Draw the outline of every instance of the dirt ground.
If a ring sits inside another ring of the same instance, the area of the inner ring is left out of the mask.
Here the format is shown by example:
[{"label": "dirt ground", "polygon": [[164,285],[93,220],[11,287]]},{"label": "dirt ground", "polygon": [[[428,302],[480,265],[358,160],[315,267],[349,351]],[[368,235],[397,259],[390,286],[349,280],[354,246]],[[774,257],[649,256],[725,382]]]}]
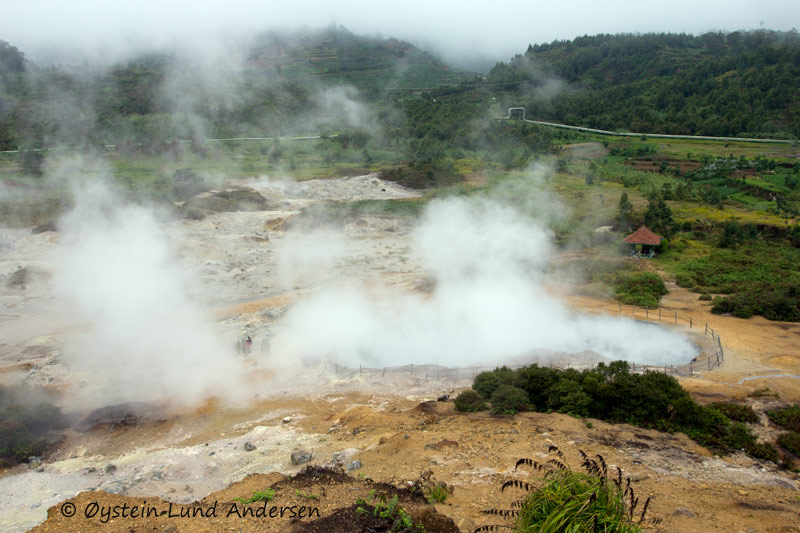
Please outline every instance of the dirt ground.
[{"label": "dirt ground", "polygon": [[[451,401],[435,402],[440,395],[454,396],[471,383],[471,375],[438,380],[424,374],[375,374],[344,377],[330,371],[283,379],[265,368],[254,369],[249,378],[266,391],[245,404],[231,405],[213,401],[193,410],[171,410],[154,404],[148,417],[133,425],[104,424],[89,431],[70,430],[42,465],[20,465],[0,473],[0,531],[68,531],[379,531],[382,526],[358,516],[356,501],[374,490],[389,497],[399,493],[400,504],[430,531],[472,531],[481,525],[509,523],[480,511],[490,508],[505,508],[522,494],[499,488],[508,479],[532,480],[534,472],[513,470],[518,458],[547,459],[549,446],[558,445],[574,468],[579,468],[579,451],[600,455],[631,478],[638,497],[654,496],[647,515],[664,519],[654,530],[665,532],[800,532],[800,477],[739,454],[718,458],[686,437],[555,414],[525,413],[512,417],[457,413]],[[282,204],[280,211],[231,214],[172,224],[166,232],[190,236],[180,246],[186,268],[202,276],[217,322],[226,333],[261,332],[274,324],[299,297],[325,280],[305,278],[292,290],[280,291],[272,281],[278,265],[273,246],[281,240],[285,223],[314,201],[406,197],[410,194],[371,175],[349,180],[247,183]],[[680,381],[701,403],[736,397],[763,414],[756,432],[770,440],[777,435],[762,412],[783,402],[800,400],[800,325],[713,315],[696,294],[672,285],[661,305],[714,328],[722,338],[726,356],[722,367]],[[56,387],[69,385],[70,375],[58,358],[65,333],[42,304],[48,300],[47,279],[34,279],[24,291],[3,288],[0,321],[0,377],[23,376],[27,381]],[[338,267],[349,277],[379,276],[384,282],[413,290],[422,281],[412,258],[406,261],[407,222],[363,215],[346,229],[358,242],[357,257],[379,257],[374,261],[349,260]],[[0,273],[11,274],[21,265],[46,267],[56,234],[3,233],[9,254],[0,260]],[[408,491],[410,482],[442,483],[452,494],[434,508]],[[276,491],[272,502],[250,504],[254,514],[262,507],[267,516],[241,516],[244,500],[270,487]],[[298,474],[307,464],[292,464],[292,452],[309,451],[316,475]],[[326,475],[316,468],[336,462],[350,472]],[[564,302],[611,303],[563,293]],[[748,396],[765,386],[781,398]],[[315,516],[290,516],[301,507],[317,509]],[[131,517],[133,507],[150,517]]]}]

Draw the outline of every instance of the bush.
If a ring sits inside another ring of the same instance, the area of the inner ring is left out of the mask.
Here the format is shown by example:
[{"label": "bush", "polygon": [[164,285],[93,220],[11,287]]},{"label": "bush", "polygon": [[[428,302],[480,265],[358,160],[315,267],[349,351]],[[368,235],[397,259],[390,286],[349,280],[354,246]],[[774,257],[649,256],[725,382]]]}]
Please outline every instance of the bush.
[{"label": "bush", "polygon": [[488,409],[483,399],[478,393],[471,389],[459,393],[455,400],[455,406],[458,411],[465,412],[476,412]]},{"label": "bush", "polygon": [[491,398],[492,414],[515,414],[518,412],[528,410],[529,406],[527,393],[523,390],[515,386],[503,384],[499,386],[494,392]]},{"label": "bush", "polygon": [[717,402],[709,405],[708,407],[720,411],[731,420],[740,422],[753,423],[757,423],[759,420],[759,416],[750,406],[734,403],[729,403]]},{"label": "bush", "polygon": [[515,381],[515,375],[513,370],[505,366],[501,368],[497,368],[493,371],[485,371],[480,373],[475,377],[472,388],[485,399],[490,399],[500,385],[504,384],[509,385],[513,385]]},{"label": "bush", "polygon": [[615,284],[616,298],[623,303],[651,308],[656,308],[662,296],[668,292],[662,279],[656,274],[649,272],[639,272],[632,275],[618,277]]},{"label": "bush", "polygon": [[796,432],[788,432],[790,433],[785,433],[779,436],[777,440],[777,444],[788,451],[797,456],[800,456],[800,433]]},{"label": "bush", "polygon": [[791,431],[800,433],[800,405],[796,404],[791,406],[768,411],[767,414],[770,420],[777,425]]}]

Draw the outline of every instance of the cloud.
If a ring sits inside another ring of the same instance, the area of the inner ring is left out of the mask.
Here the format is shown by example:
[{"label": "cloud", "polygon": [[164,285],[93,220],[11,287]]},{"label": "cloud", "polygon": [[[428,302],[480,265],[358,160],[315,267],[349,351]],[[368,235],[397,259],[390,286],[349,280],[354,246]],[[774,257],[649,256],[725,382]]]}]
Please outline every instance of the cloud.
[{"label": "cloud", "polygon": [[61,237],[55,273],[56,303],[63,309],[67,309],[74,324],[65,347],[64,361],[86,384],[75,392],[79,401],[93,405],[134,400],[168,400],[174,403],[188,405],[212,396],[231,397],[241,390],[242,376],[233,355],[233,347],[221,342],[211,319],[199,304],[190,298],[190,281],[181,269],[171,243],[165,236],[155,212],[143,206],[126,203],[100,180],[76,180],[75,207],[60,220]]}]

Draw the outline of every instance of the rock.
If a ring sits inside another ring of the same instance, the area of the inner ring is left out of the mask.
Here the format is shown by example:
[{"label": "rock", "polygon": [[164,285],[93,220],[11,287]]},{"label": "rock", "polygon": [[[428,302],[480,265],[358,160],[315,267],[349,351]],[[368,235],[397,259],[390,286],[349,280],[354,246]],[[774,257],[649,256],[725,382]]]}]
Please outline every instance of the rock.
[{"label": "rock", "polygon": [[245,442],[244,446],[244,450],[250,452],[250,451],[254,451],[256,448],[256,446],[249,442]]},{"label": "rock", "polygon": [[691,511],[685,507],[679,507],[675,509],[675,511],[671,514],[676,515],[681,515],[686,516],[691,518],[695,518],[697,516]]},{"label": "rock", "polygon": [[302,464],[308,462],[312,459],[312,454],[307,451],[296,451],[291,454],[291,461],[293,465],[297,465]]},{"label": "rock", "polygon": [[90,413],[79,425],[79,429],[86,430],[93,429],[102,425],[109,425],[114,428],[122,426],[134,426],[146,421],[153,421],[164,420],[157,415],[159,409],[155,405],[145,402],[125,402],[96,409]]},{"label": "rock", "polygon": [[440,395],[437,399],[438,402],[446,402],[449,400],[450,396],[449,394],[442,394],[444,395]]},{"label": "rock", "polygon": [[357,435],[358,435],[360,431],[361,430],[357,427],[352,430],[352,435],[356,436]]},{"label": "rock", "polygon": [[46,232],[56,232],[57,228],[56,223],[52,221],[33,227],[31,231],[33,235],[34,234],[38,234]]},{"label": "rock", "polygon": [[263,211],[269,209],[270,205],[264,197],[254,189],[246,187],[239,187],[237,188],[229,188],[217,191],[205,192],[191,198],[185,202],[184,206],[194,208],[203,209],[215,212],[254,211]]},{"label": "rock", "polygon": [[29,466],[32,470],[41,466],[42,462],[41,458],[38,456],[30,456],[28,459]]},{"label": "rock", "polygon": [[287,416],[282,419],[282,423],[286,424],[292,421],[291,417]]},{"label": "rock", "polygon": [[381,437],[378,442],[379,445],[382,445],[386,443],[387,441],[386,437]]},{"label": "rock", "polygon": [[649,474],[643,473],[634,473],[629,476],[632,482],[639,482],[650,478]]},{"label": "rock", "polygon": [[105,473],[108,474],[113,474],[117,469],[117,467],[113,464],[108,464],[105,468]]},{"label": "rock", "polygon": [[363,466],[360,460],[355,460],[353,461],[347,465],[346,470],[348,472],[358,469],[359,469]]},{"label": "rock", "polygon": [[475,522],[471,519],[467,517],[464,517],[457,522],[456,525],[460,531],[473,531],[476,527]]},{"label": "rock", "polygon": [[458,442],[452,440],[446,439],[444,439],[437,443],[436,444],[437,449],[440,449],[446,447],[459,447],[459,446]]}]

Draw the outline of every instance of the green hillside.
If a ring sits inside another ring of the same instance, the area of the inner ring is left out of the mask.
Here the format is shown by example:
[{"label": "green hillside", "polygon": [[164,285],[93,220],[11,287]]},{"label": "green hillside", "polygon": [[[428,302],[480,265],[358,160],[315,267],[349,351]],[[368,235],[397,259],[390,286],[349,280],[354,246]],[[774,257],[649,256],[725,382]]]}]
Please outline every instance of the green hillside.
[{"label": "green hillside", "polygon": [[509,90],[509,101],[525,106],[529,117],[601,129],[698,135],[798,138],[800,133],[800,36],[796,32],[758,31],[754,32],[710,33],[700,36],[682,34],[598,35],[531,46],[508,63],[499,63],[492,69],[488,81]]}]

